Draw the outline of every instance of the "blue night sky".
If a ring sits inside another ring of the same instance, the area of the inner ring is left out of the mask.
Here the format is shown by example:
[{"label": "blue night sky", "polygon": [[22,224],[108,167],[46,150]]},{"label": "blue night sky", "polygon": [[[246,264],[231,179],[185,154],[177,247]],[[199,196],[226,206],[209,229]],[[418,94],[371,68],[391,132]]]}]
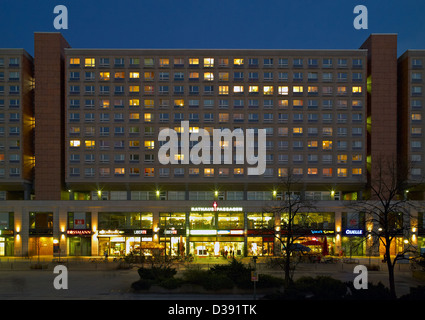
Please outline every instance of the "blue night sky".
[{"label": "blue night sky", "polygon": [[[266,49],[358,49],[371,33],[398,33],[398,55],[402,54],[406,49],[425,49],[425,0],[388,0],[384,1],[372,0],[294,0],[290,1],[282,0],[141,0],[137,1],[123,0],[118,1],[106,0],[34,0],[28,1],[0,0],[0,48],[23,48],[33,55],[33,32],[57,32],[52,23],[55,17],[53,10],[56,5],[64,5],[68,8],[69,30],[60,30],[73,48],[167,48]],[[354,7],[360,4],[368,8],[368,30],[356,30],[353,26],[353,21],[356,16],[353,12]]]}]

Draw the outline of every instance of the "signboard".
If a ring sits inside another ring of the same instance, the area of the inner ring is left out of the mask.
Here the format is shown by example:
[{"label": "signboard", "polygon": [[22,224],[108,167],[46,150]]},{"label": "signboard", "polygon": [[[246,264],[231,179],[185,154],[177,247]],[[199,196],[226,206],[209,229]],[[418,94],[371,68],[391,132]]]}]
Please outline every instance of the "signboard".
[{"label": "signboard", "polygon": [[259,276],[257,271],[251,271],[251,281],[256,282],[259,280]]},{"label": "signboard", "polygon": [[345,232],[346,235],[363,235],[363,230],[361,229],[346,229]]},{"label": "signboard", "polygon": [[74,212],[74,229],[86,229],[86,213],[84,212]]},{"label": "signboard", "polygon": [[212,207],[191,207],[191,211],[194,212],[212,212],[216,211],[229,212],[243,212],[243,208],[241,207],[219,207],[217,206],[216,208]]},{"label": "signboard", "polygon": [[310,230],[311,232],[311,234],[333,234],[336,232],[333,230]]},{"label": "signboard", "polygon": [[70,235],[90,235],[92,234],[91,230],[81,230],[69,229],[71,230],[67,230],[67,234]]},{"label": "signboard", "polygon": [[147,230],[134,230],[134,234],[136,235],[140,235],[143,234],[143,235],[147,234]]}]

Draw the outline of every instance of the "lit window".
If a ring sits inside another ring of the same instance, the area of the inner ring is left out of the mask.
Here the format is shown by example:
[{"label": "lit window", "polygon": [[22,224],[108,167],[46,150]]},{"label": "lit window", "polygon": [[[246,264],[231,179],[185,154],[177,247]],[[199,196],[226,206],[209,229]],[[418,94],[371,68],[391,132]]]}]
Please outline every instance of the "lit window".
[{"label": "lit window", "polygon": [[258,93],[259,91],[259,87],[257,86],[249,86],[249,93]]},{"label": "lit window", "polygon": [[144,121],[147,122],[151,122],[153,118],[153,115],[150,113],[145,113],[144,116]]},{"label": "lit window", "polygon": [[199,133],[199,127],[189,127],[189,132],[192,133]]},{"label": "lit window", "polygon": [[288,95],[289,91],[289,87],[287,86],[279,86],[278,89],[278,94],[281,95]]},{"label": "lit window", "polygon": [[213,81],[214,79],[214,74],[211,72],[208,72],[204,73],[204,80],[209,81]]},{"label": "lit window", "polygon": [[85,148],[88,149],[93,149],[95,146],[95,141],[93,140],[85,140]]},{"label": "lit window", "polygon": [[362,87],[360,86],[355,86],[353,87],[352,88],[352,93],[361,93],[362,91]]},{"label": "lit window", "polygon": [[244,173],[244,169],[242,168],[234,168],[234,175],[243,175]]},{"label": "lit window", "polygon": [[317,148],[318,146],[318,141],[316,140],[309,140],[307,144],[308,148]]},{"label": "lit window", "polygon": [[85,58],[85,67],[95,67],[95,59],[93,58]]},{"label": "lit window", "polygon": [[278,168],[278,177],[284,177],[288,176],[288,168]]},{"label": "lit window", "polygon": [[318,169],[316,168],[308,168],[307,172],[309,176],[310,175],[317,175],[318,173]]},{"label": "lit window", "polygon": [[161,58],[160,60],[159,58],[159,63],[160,67],[168,67],[169,65],[169,59],[167,58]]},{"label": "lit window", "polygon": [[144,176],[147,177],[154,177],[154,168],[145,168],[144,171]]},{"label": "lit window", "polygon": [[214,58],[204,58],[204,67],[214,67]]},{"label": "lit window", "polygon": [[184,107],[184,100],[182,99],[178,99],[174,100],[174,107]]},{"label": "lit window", "polygon": [[129,102],[129,106],[139,106],[139,99],[130,99]]},{"label": "lit window", "polygon": [[297,127],[293,128],[293,134],[297,134],[299,135],[303,133],[303,128],[301,127]]},{"label": "lit window", "polygon": [[70,58],[70,65],[80,65],[80,58]]},{"label": "lit window", "polygon": [[332,141],[330,141],[324,140],[322,143],[323,150],[332,150]]},{"label": "lit window", "polygon": [[289,101],[285,99],[286,100],[278,100],[278,106],[282,108],[287,108],[289,104]]},{"label": "lit window", "polygon": [[139,79],[140,75],[140,73],[138,72],[131,72],[129,73],[130,79]]},{"label": "lit window", "polygon": [[229,86],[219,86],[219,94],[222,95],[228,95],[229,91]]},{"label": "lit window", "polygon": [[303,105],[303,100],[295,99],[293,101],[293,107],[302,107]]},{"label": "lit window", "polygon": [[229,120],[229,114],[227,113],[219,113],[219,122],[228,122]]},{"label": "lit window", "polygon": [[242,86],[234,86],[233,88],[233,92],[236,93],[243,93],[244,91],[244,87]]},{"label": "lit window", "polygon": [[337,172],[338,177],[347,177],[347,168],[339,168],[338,167]]},{"label": "lit window", "polygon": [[129,92],[132,93],[139,93],[140,89],[140,87],[138,86],[129,86]]},{"label": "lit window", "polygon": [[361,175],[362,173],[362,168],[352,168],[352,175]]},{"label": "lit window", "polygon": [[145,80],[149,81],[154,80],[154,72],[144,72],[144,76]]},{"label": "lit window", "polygon": [[80,140],[70,140],[70,147],[80,147]]},{"label": "lit window", "polygon": [[244,63],[244,59],[242,58],[235,58],[234,61],[234,65],[237,66],[242,66]]},{"label": "lit window", "polygon": [[145,150],[146,149],[154,149],[154,141],[150,140],[146,140],[148,141],[144,141]]},{"label": "lit window", "polygon": [[146,99],[148,100],[144,100],[144,107],[147,108],[153,108],[154,106],[154,100]]},{"label": "lit window", "polygon": [[197,58],[190,58],[189,61],[189,65],[193,66],[195,65],[199,65],[199,59]]},{"label": "lit window", "polygon": [[114,174],[117,175],[124,175],[125,173],[125,168],[114,168]]},{"label": "lit window", "polygon": [[132,120],[139,120],[140,116],[140,114],[138,113],[130,113],[129,115],[129,119]]},{"label": "lit window", "polygon": [[318,92],[318,87],[316,86],[308,86],[308,93],[313,94],[317,94]]},{"label": "lit window", "polygon": [[345,154],[340,154],[337,156],[338,162],[338,163],[343,164],[347,163],[348,156]]},{"label": "lit window", "polygon": [[332,168],[324,168],[323,167],[322,172],[323,177],[332,177]]},{"label": "lit window", "polygon": [[347,87],[343,86],[341,86],[337,88],[337,94],[342,95],[348,94],[347,93]]},{"label": "lit window", "polygon": [[264,86],[263,91],[264,95],[273,95],[273,86]]},{"label": "lit window", "polygon": [[303,86],[294,86],[293,89],[293,93],[303,93]]},{"label": "lit window", "polygon": [[199,78],[199,73],[197,72],[190,72],[189,75],[189,79],[192,80],[198,80]]},{"label": "lit window", "polygon": [[101,80],[105,81],[110,80],[110,73],[108,72],[100,72],[100,80]]},{"label": "lit window", "polygon": [[174,154],[174,160],[180,161],[184,160],[184,154]]},{"label": "lit window", "polygon": [[416,121],[420,121],[421,119],[421,114],[412,114],[411,117],[412,120]]},{"label": "lit window", "polygon": [[358,162],[362,161],[362,155],[360,154],[353,154],[352,157],[352,161],[355,162],[357,161]]},{"label": "lit window", "polygon": [[214,168],[204,168],[204,176],[207,177],[213,177],[214,175]]},{"label": "lit window", "polygon": [[229,73],[227,72],[220,72],[219,75],[219,80],[222,81],[228,81],[229,79]]},{"label": "lit window", "polygon": [[123,72],[115,72],[114,77],[116,80],[123,80],[125,77],[125,73]]}]

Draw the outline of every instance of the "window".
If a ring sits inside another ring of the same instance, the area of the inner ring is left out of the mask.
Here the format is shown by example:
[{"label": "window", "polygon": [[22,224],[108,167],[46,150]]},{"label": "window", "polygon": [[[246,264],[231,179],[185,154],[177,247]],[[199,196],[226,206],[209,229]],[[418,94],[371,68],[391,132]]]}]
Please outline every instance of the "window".
[{"label": "window", "polygon": [[234,61],[234,66],[243,66],[244,62],[244,59],[242,58],[235,58]]},{"label": "window", "polygon": [[214,58],[204,58],[204,67],[214,67]]},{"label": "window", "polygon": [[347,177],[347,170],[348,172],[347,168],[337,168],[337,173],[338,177]]},{"label": "window", "polygon": [[264,86],[263,91],[264,95],[273,95],[273,86]]},{"label": "window", "polygon": [[214,175],[214,168],[204,168],[204,177],[213,177]]},{"label": "window", "polygon": [[93,58],[85,58],[85,67],[95,67],[95,59]]},{"label": "window", "polygon": [[80,147],[80,140],[70,140],[70,147]]}]

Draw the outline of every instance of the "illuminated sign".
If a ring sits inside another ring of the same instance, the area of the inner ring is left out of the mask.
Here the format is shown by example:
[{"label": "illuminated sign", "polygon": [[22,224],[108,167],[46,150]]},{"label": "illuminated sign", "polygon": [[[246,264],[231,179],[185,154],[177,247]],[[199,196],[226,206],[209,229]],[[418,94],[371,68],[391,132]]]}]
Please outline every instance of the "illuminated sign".
[{"label": "illuminated sign", "polygon": [[190,230],[190,235],[215,235],[217,234],[217,230]]},{"label": "illuminated sign", "polygon": [[123,234],[124,232],[125,231],[115,230],[99,230],[99,236],[116,235]]},{"label": "illuminated sign", "polygon": [[147,234],[147,230],[134,230],[134,234],[138,234],[136,235],[143,234]]},{"label": "illuminated sign", "polygon": [[363,235],[363,230],[359,229],[361,230],[357,229],[346,229],[345,232],[346,235]]},{"label": "illuminated sign", "polygon": [[14,231],[12,230],[0,230],[0,235],[13,235],[14,233]]},{"label": "illuminated sign", "polygon": [[171,230],[164,230],[164,234],[167,235],[177,235],[178,233],[178,231],[174,229],[169,229]]},{"label": "illuminated sign", "polygon": [[240,207],[215,207],[217,208],[211,207],[191,207],[191,211],[194,212],[211,212],[215,211],[230,212],[242,212],[244,208]]},{"label": "illuminated sign", "polygon": [[242,235],[244,234],[244,230],[218,230],[217,233],[219,235]]},{"label": "illuminated sign", "polygon": [[70,235],[90,235],[92,234],[91,230],[80,230],[70,229],[72,230],[67,230],[67,234]]},{"label": "illuminated sign", "polygon": [[310,230],[312,234],[334,234],[334,231],[332,230]]}]

